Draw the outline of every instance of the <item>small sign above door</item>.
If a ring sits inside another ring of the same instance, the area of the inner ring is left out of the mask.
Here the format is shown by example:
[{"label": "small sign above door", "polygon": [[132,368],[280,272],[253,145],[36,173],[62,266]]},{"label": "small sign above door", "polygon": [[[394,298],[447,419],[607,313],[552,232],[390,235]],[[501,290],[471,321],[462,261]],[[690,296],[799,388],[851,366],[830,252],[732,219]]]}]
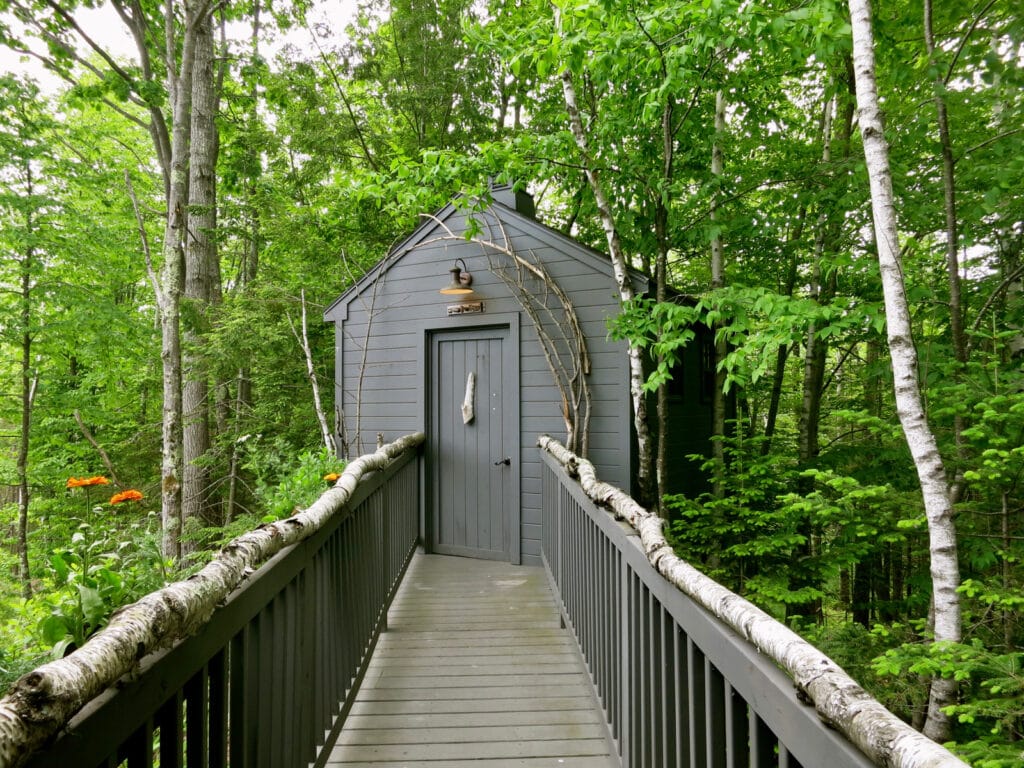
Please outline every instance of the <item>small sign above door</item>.
[{"label": "small sign above door", "polygon": [[447,315],[450,316],[466,314],[480,313],[484,312],[484,303],[479,301],[477,302],[468,302],[459,304],[447,305]]}]

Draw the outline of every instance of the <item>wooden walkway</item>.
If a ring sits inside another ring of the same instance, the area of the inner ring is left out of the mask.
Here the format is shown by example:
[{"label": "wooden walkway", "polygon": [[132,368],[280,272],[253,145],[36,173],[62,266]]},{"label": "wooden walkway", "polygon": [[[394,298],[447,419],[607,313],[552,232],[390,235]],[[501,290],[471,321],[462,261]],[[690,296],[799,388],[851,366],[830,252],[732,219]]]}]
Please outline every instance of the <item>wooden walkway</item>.
[{"label": "wooden walkway", "polygon": [[389,613],[389,630],[382,635],[358,696],[327,764],[357,768],[611,768],[618,765],[573,640],[561,625],[543,570],[489,561],[433,555],[416,555]]}]

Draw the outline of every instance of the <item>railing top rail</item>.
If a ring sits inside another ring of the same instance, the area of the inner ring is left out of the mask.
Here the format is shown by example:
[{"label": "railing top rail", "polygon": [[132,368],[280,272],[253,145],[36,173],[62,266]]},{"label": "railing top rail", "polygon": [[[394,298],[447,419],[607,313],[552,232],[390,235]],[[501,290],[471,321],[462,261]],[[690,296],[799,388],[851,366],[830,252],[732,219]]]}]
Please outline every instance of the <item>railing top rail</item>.
[{"label": "railing top rail", "polygon": [[876,765],[900,768],[966,768],[966,764],[946,749],[910,727],[876,700],[831,659],[787,627],[751,603],[708,577],[678,557],[663,535],[663,519],[643,508],[623,491],[599,480],[592,463],[575,455],[553,438],[542,434],[537,444],[569,478],[574,479],[591,502],[610,511],[618,518],[626,521],[637,533],[649,563],[664,578],[783,669],[792,679],[798,690],[810,700],[821,718],[851,741]]},{"label": "railing top rail", "polygon": [[195,633],[209,620],[214,611],[252,573],[279,552],[316,534],[353,500],[367,476],[404,462],[394,461],[424,443],[425,435],[415,432],[350,462],[336,483],[309,508],[285,520],[266,525],[235,538],[197,574],[149,594],[117,612],[108,625],[66,658],[42,665],[19,679],[0,703],[0,768],[16,768],[71,720],[76,713],[133,669],[143,658]]}]

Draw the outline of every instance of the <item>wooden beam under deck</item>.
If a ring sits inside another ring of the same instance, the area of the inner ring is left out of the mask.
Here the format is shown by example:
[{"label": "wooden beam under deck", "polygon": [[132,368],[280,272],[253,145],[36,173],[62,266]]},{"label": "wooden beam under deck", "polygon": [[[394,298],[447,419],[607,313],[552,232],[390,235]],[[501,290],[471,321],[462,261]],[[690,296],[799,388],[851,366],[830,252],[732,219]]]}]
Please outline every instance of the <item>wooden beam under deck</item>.
[{"label": "wooden beam under deck", "polygon": [[382,634],[358,696],[328,761],[329,766],[357,768],[612,768],[619,765],[573,640],[561,624],[543,569],[490,561],[434,555],[416,555],[390,610],[388,630]]}]

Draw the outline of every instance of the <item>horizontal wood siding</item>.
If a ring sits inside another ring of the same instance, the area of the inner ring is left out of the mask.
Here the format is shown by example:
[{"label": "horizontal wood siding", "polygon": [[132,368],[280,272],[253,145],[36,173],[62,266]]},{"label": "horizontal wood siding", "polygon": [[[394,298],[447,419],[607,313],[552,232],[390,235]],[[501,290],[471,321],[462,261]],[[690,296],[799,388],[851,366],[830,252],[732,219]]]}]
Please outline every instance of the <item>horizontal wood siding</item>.
[{"label": "horizontal wood siding", "polygon": [[[432,234],[421,234],[404,255],[394,255],[388,268],[327,312],[338,325],[336,397],[345,421],[343,435],[352,456],[373,447],[380,432],[386,442],[400,435],[426,428],[427,384],[424,380],[426,335],[431,330],[468,328],[492,325],[496,316],[520,317],[520,380],[511,387],[520,397],[521,544],[524,563],[540,564],[540,465],[534,441],[543,432],[565,439],[559,396],[532,323],[495,270],[510,262],[502,253],[484,254],[480,245],[460,240],[437,241],[444,232],[439,226]],[[571,299],[588,340],[592,371],[589,379],[592,397],[590,457],[606,480],[626,489],[630,483],[628,378],[624,345],[607,340],[607,319],[619,310],[610,264],[577,244],[504,208],[497,208],[517,252],[532,261],[540,260]],[[468,300],[484,302],[484,313],[449,317],[446,307],[459,303],[458,298],[439,294],[439,289],[448,279],[448,270],[457,258],[462,258],[473,277],[474,295]],[[446,223],[455,232],[462,232],[464,216],[448,210]],[[501,241],[492,217],[483,222],[493,239]],[[547,304],[560,314],[556,303],[551,299]]]}]

